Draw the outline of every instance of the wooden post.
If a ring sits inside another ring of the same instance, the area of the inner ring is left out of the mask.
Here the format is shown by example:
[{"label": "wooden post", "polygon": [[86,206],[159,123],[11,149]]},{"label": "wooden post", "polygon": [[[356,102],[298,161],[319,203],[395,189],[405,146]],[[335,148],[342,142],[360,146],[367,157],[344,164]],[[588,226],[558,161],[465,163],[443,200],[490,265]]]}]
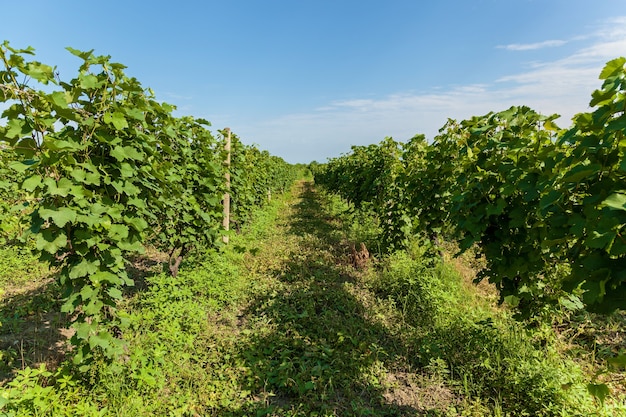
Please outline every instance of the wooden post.
[{"label": "wooden post", "polygon": [[[229,127],[224,129],[226,133],[225,142],[226,159],[225,162],[226,169],[225,180],[225,185],[226,191],[224,195],[223,222],[223,226],[226,231],[230,230],[229,229],[230,219],[230,194],[231,180],[230,176],[231,154],[231,132]],[[228,235],[223,235],[223,243],[228,243],[229,239]]]}]

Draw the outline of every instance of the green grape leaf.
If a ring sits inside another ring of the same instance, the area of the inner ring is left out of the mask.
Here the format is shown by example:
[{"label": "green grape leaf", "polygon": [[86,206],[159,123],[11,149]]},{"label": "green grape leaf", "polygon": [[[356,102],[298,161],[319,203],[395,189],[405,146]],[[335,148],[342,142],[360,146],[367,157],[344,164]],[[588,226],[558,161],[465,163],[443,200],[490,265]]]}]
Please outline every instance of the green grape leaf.
[{"label": "green grape leaf", "polygon": [[135,108],[125,108],[124,110],[125,114],[132,118],[136,120],[143,121],[145,120],[145,113],[139,109]]},{"label": "green grape leaf", "polygon": [[123,113],[117,111],[112,114],[111,118],[111,122],[117,130],[122,130],[126,128],[128,128],[128,124],[125,118]]},{"label": "green grape leaf", "polygon": [[122,298],[122,291],[117,288],[113,287],[112,287],[107,290],[107,292],[110,297],[116,300],[121,300]]},{"label": "green grape leaf", "polygon": [[76,331],[76,336],[80,339],[87,340],[91,334],[95,331],[96,327],[95,323],[82,322],[80,323],[76,323],[72,326]]},{"label": "green grape leaf", "polygon": [[95,284],[102,283],[106,283],[114,285],[119,285],[121,281],[118,275],[114,273],[107,271],[99,271],[89,276],[91,281]]},{"label": "green grape leaf", "polygon": [[35,243],[37,250],[44,251],[49,253],[54,254],[61,248],[65,247],[67,244],[67,236],[63,233],[54,234],[49,230],[44,230],[36,236]]},{"label": "green grape leaf", "polygon": [[19,173],[23,173],[27,170],[32,168],[37,165],[37,161],[33,160],[29,160],[25,161],[15,161],[8,164],[9,167],[15,171]]},{"label": "green grape leaf", "polygon": [[605,199],[600,205],[600,207],[607,207],[614,210],[626,210],[626,195],[622,192],[615,192]]},{"label": "green grape leaf", "polygon": [[599,80],[600,79],[604,80],[619,73],[624,71],[624,66],[626,63],[626,58],[622,57],[611,60],[606,63],[604,67],[599,76]]},{"label": "green grape leaf", "polygon": [[133,160],[143,160],[145,155],[134,148],[130,146],[115,146],[111,152],[111,156],[112,156],[119,161],[122,161],[126,159]]},{"label": "green grape leaf", "polygon": [[595,398],[599,400],[601,404],[604,404],[605,399],[610,395],[610,390],[606,384],[597,384],[591,383],[587,385],[587,391]]},{"label": "green grape leaf", "polygon": [[26,67],[26,74],[35,79],[45,84],[54,79],[53,68],[47,65],[36,62],[30,62]]},{"label": "green grape leaf", "polygon": [[135,230],[140,232],[144,230],[148,227],[148,223],[143,218],[137,217],[125,217],[124,220],[127,224],[131,225]]},{"label": "green grape leaf", "polygon": [[13,118],[7,122],[7,128],[8,128],[5,132],[4,136],[9,139],[16,139],[24,136],[29,134],[33,131],[24,119]]},{"label": "green grape leaf", "polygon": [[98,86],[99,82],[97,76],[91,74],[87,74],[81,73],[78,78],[79,79],[80,87],[87,90],[94,89]]},{"label": "green grape leaf", "polygon": [[57,107],[62,109],[66,109],[69,107],[68,104],[68,98],[67,96],[64,92],[56,91],[49,95],[50,102]]},{"label": "green grape leaf", "polygon": [[77,213],[73,209],[65,207],[60,207],[56,209],[49,209],[41,208],[38,210],[39,216],[43,219],[51,219],[55,225],[61,228],[65,226],[68,223],[72,223],[76,221]]},{"label": "green grape leaf", "polygon": [[42,183],[42,177],[39,175],[33,175],[24,180],[22,184],[22,188],[23,190],[31,192],[38,188]]},{"label": "green grape leaf", "polygon": [[92,56],[94,50],[93,49],[89,51],[82,51],[69,47],[64,48],[69,51],[72,54],[84,60],[86,60]]},{"label": "green grape leaf", "polygon": [[112,239],[121,240],[127,238],[129,233],[129,229],[128,226],[120,224],[112,224],[109,230],[109,235]]},{"label": "green grape leaf", "polygon": [[74,265],[70,268],[69,275],[70,279],[74,279],[87,276],[96,273],[98,270],[99,262],[94,261],[90,261],[84,258],[80,263]]},{"label": "green grape leaf", "polygon": [[106,351],[112,343],[112,336],[108,333],[104,331],[101,331],[96,334],[90,336],[88,340],[90,348],[93,349],[96,347],[100,347]]}]

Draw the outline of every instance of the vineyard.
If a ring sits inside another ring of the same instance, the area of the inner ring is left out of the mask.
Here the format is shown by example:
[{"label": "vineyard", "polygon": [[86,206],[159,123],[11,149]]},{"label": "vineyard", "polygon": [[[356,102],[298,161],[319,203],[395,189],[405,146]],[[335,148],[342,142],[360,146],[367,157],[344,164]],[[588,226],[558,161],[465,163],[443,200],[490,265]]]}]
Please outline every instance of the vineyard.
[{"label": "vineyard", "polygon": [[496,285],[502,297],[526,314],[533,314],[548,304],[558,303],[571,308],[585,308],[591,311],[608,312],[624,306],[626,299],[626,176],[626,97],[626,59],[620,58],[608,63],[600,75],[604,85],[593,93],[591,102],[592,112],[577,114],[570,129],[560,129],[553,122],[559,115],[543,116],[527,107],[516,107],[459,122],[450,119],[430,145],[423,136],[416,136],[404,145],[389,138],[378,145],[354,147],[352,153],[332,160],[316,172],[316,182],[339,194],[357,207],[368,205],[379,218],[387,248],[402,248],[409,236],[420,235],[430,244],[441,238],[459,242],[461,253],[477,244],[488,263],[479,280],[486,277]]},{"label": "vineyard", "polygon": [[623,332],[626,291],[626,58],[610,60],[600,74],[602,86],[592,94],[591,111],[578,114],[569,129],[556,126],[557,115],[544,116],[522,105],[462,121],[449,120],[431,143],[419,134],[404,144],[387,137],[378,145],[354,146],[351,152],[322,164],[294,165],[244,142],[228,128],[211,133],[209,121],[175,114],[176,107],[162,102],[108,57],[67,48],[79,63],[76,78],[66,79],[51,66],[35,61],[33,49],[15,49],[7,41],[1,45],[0,126],[0,414],[9,416],[198,415],[372,415],[495,416],[626,415],[626,347]]},{"label": "vineyard", "polygon": [[[235,156],[232,166],[227,166],[224,142],[213,137],[205,120],[173,116],[174,107],[157,101],[138,81],[124,75],[124,65],[110,62],[109,58],[67,48],[82,61],[76,78],[63,82],[50,66],[24,59],[34,51],[13,49],[6,41],[0,51],[5,70],[0,73],[3,81],[0,100],[11,104],[2,114],[8,121],[0,130],[0,137],[5,145],[2,150],[2,176],[3,224],[15,216],[28,219],[27,229],[19,238],[8,233],[2,238],[7,243],[13,240],[32,241],[41,260],[59,272],[59,281],[65,300],[61,311],[74,315],[72,342],[76,349],[73,361],[85,371],[98,355],[111,359],[122,354],[123,342],[115,336],[124,325],[122,318],[115,314],[116,304],[122,297],[123,287],[134,285],[125,270],[130,255],[143,252],[145,244],[169,254],[169,271],[175,278],[181,261],[191,250],[217,248],[222,237],[223,195],[232,192],[233,222],[237,225],[245,221],[252,208],[263,205],[272,191],[282,191],[294,181],[296,171],[281,159],[245,145],[229,132],[230,150]],[[231,176],[228,190],[225,174]],[[35,87],[22,79],[39,83]]]}]

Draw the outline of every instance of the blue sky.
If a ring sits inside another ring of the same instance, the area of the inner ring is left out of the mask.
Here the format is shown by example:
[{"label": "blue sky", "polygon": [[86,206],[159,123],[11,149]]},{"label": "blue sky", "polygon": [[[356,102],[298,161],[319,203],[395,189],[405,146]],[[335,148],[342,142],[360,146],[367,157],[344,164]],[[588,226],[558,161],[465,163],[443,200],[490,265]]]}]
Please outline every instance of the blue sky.
[{"label": "blue sky", "polygon": [[58,67],[62,78],[74,78],[79,61],[63,48],[69,46],[107,56],[127,66],[127,73],[154,90],[158,99],[178,106],[177,114],[208,118],[215,130],[228,126],[244,140],[292,162],[322,161],[349,151],[351,146],[377,143],[387,136],[403,141],[421,132],[431,140],[448,118],[463,119],[524,104],[545,114],[560,113],[559,125],[568,127],[573,114],[587,110],[591,92],[600,86],[597,76],[606,61],[626,54],[626,0],[440,0],[436,1],[400,0],[290,0],[155,1],[112,0],[101,2],[59,0],[32,0],[25,2],[3,2],[0,37],[15,47],[34,46],[37,60]]}]

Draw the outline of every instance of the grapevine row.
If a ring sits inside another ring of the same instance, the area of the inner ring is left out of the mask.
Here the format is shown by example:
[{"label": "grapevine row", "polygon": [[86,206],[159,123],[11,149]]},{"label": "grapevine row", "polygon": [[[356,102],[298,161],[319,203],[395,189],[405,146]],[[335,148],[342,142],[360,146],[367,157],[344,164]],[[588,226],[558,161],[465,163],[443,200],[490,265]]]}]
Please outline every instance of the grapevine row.
[{"label": "grapevine row", "polygon": [[[120,336],[126,323],[116,313],[116,303],[121,299],[123,286],[134,285],[126,271],[128,256],[141,252],[147,244],[170,254],[170,271],[175,277],[182,257],[194,249],[214,248],[220,245],[222,234],[222,197],[227,191],[235,197],[236,217],[244,222],[253,207],[267,202],[267,193],[284,189],[295,177],[295,168],[278,158],[236,141],[234,163],[226,168],[224,142],[210,133],[207,120],[173,116],[174,106],[159,102],[135,79],[125,75],[123,65],[111,62],[110,58],[68,48],[80,61],[77,77],[63,81],[51,66],[25,59],[34,53],[32,48],[18,50],[4,42],[0,48],[4,69],[0,71],[0,103],[6,103],[0,125],[0,193],[14,203],[23,200],[22,209],[30,214],[25,239],[31,239],[42,259],[58,270],[65,300],[62,310],[73,316],[75,363],[86,369],[97,356],[112,358],[122,353],[124,343]],[[231,190],[226,190],[224,177],[228,169],[232,178]],[[3,206],[4,219],[11,209]]]},{"label": "grapevine row", "polygon": [[571,128],[559,129],[554,122],[558,115],[544,116],[527,107],[519,106],[462,121],[449,120],[430,145],[421,134],[403,145],[388,138],[378,145],[352,147],[352,152],[317,167],[316,182],[341,195],[356,206],[369,204],[378,215],[387,247],[402,247],[410,236],[419,235],[430,241],[440,235],[458,242],[462,252],[476,245],[486,259],[487,265],[478,279],[488,278],[500,290],[501,298],[516,306],[526,315],[536,313],[546,305],[557,303],[572,309],[585,307],[589,310],[607,312],[624,307],[626,298],[626,58],[618,58],[607,63],[600,75],[603,85],[592,94],[591,111],[575,115]]}]

